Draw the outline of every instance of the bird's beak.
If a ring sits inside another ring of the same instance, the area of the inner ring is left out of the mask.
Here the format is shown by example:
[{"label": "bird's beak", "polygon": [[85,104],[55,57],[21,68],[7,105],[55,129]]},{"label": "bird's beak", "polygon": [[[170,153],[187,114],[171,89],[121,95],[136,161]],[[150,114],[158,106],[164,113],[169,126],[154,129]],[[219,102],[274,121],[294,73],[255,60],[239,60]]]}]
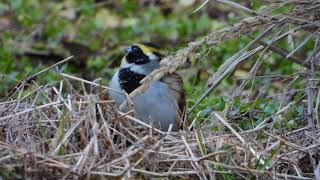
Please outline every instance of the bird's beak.
[{"label": "bird's beak", "polygon": [[124,51],[127,55],[128,54],[132,51],[132,47],[131,46],[126,48],[125,47]]}]

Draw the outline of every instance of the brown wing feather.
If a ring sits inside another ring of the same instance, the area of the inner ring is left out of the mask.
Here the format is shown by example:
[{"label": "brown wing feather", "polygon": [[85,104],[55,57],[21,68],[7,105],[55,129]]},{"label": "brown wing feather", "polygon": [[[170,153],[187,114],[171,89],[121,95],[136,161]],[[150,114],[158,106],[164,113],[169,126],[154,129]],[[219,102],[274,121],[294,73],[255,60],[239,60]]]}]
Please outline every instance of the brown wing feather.
[{"label": "brown wing feather", "polygon": [[181,115],[185,110],[186,102],[185,97],[185,93],[183,87],[183,81],[181,77],[176,73],[170,73],[172,74],[168,74],[162,77],[160,80],[161,81],[167,84],[168,84],[168,86],[172,95],[174,96],[177,101],[180,111]]}]

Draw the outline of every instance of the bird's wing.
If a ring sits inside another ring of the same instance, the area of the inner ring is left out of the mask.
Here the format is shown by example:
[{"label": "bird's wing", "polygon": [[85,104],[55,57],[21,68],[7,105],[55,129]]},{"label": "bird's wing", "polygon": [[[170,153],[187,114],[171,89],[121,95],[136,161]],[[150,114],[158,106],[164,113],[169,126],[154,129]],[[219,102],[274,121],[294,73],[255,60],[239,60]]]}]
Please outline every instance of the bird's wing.
[{"label": "bird's wing", "polygon": [[164,76],[159,80],[162,82],[163,82],[168,85],[170,93],[171,93],[176,100],[178,104],[180,111],[180,113],[183,113],[185,110],[186,105],[185,94],[183,87],[183,82],[181,77],[176,73],[172,73]]}]

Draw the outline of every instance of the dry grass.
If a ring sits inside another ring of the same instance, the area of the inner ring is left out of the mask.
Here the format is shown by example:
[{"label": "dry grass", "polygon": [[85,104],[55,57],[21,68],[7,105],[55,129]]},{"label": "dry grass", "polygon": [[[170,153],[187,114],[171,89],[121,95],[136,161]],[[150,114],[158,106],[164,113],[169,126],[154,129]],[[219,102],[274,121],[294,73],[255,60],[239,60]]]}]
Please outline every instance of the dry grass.
[{"label": "dry grass", "polygon": [[[202,129],[184,130],[177,133],[160,131],[133,117],[131,112],[124,113],[117,110],[113,102],[105,98],[107,87],[66,74],[61,74],[61,81],[51,84],[39,85],[31,78],[19,83],[9,99],[0,103],[0,175],[4,177],[27,178],[40,179],[44,176],[48,179],[56,179],[112,177],[168,177],[172,176],[205,179],[226,178],[225,175],[232,174],[239,179],[254,177],[261,179],[313,179],[318,172],[314,173],[320,158],[320,133],[318,117],[318,109],[320,98],[316,77],[319,64],[319,51],[320,7],[319,1],[278,1],[270,4],[261,11],[256,12],[226,0],[218,1],[247,12],[252,15],[235,25],[210,34],[198,41],[192,42],[187,47],[164,59],[161,67],[144,80],[144,85],[129,96],[134,96],[144,90],[152,80],[161,78],[163,74],[173,72],[190,56],[202,56],[197,51],[205,44],[214,47],[229,39],[245,36],[256,30],[262,33],[252,38],[252,42],[226,61],[208,81],[208,89],[193,107],[188,110],[193,111],[197,105],[201,101],[242,62],[257,54],[261,59],[250,71],[248,78],[254,78],[256,69],[267,53],[276,53],[305,67],[306,78],[308,86],[304,89],[305,94],[295,101],[285,102],[276,113],[266,119],[253,129],[246,131],[241,131],[228,120],[234,118],[216,112],[212,112],[210,121],[218,124],[223,127],[220,133],[211,132],[210,127],[203,123]],[[281,120],[281,114],[291,107],[298,105],[305,106],[307,110],[306,117],[308,124],[302,124],[292,132],[285,132],[273,128],[274,123]],[[285,38],[291,39],[292,33],[305,37],[301,44],[296,46],[290,52],[275,46],[275,42]],[[294,54],[309,41],[315,38],[314,53],[302,60]],[[292,6],[291,14],[276,14],[272,11],[283,6]],[[235,93],[242,94],[243,83]],[[284,31],[289,25],[291,30]],[[193,122],[188,129],[193,129]],[[260,141],[255,141],[259,135]],[[36,75],[40,76],[44,71]]]}]

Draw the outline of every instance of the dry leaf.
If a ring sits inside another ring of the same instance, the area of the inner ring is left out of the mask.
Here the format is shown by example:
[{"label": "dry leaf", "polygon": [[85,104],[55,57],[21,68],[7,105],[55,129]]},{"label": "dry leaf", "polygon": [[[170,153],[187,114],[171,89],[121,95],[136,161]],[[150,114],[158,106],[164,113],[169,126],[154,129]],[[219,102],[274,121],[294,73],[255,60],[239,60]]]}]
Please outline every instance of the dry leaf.
[{"label": "dry leaf", "polygon": [[290,33],[289,33],[287,38],[289,46],[289,47],[291,50],[295,49],[294,41],[293,36],[294,38],[294,31],[292,30],[290,30]]}]

